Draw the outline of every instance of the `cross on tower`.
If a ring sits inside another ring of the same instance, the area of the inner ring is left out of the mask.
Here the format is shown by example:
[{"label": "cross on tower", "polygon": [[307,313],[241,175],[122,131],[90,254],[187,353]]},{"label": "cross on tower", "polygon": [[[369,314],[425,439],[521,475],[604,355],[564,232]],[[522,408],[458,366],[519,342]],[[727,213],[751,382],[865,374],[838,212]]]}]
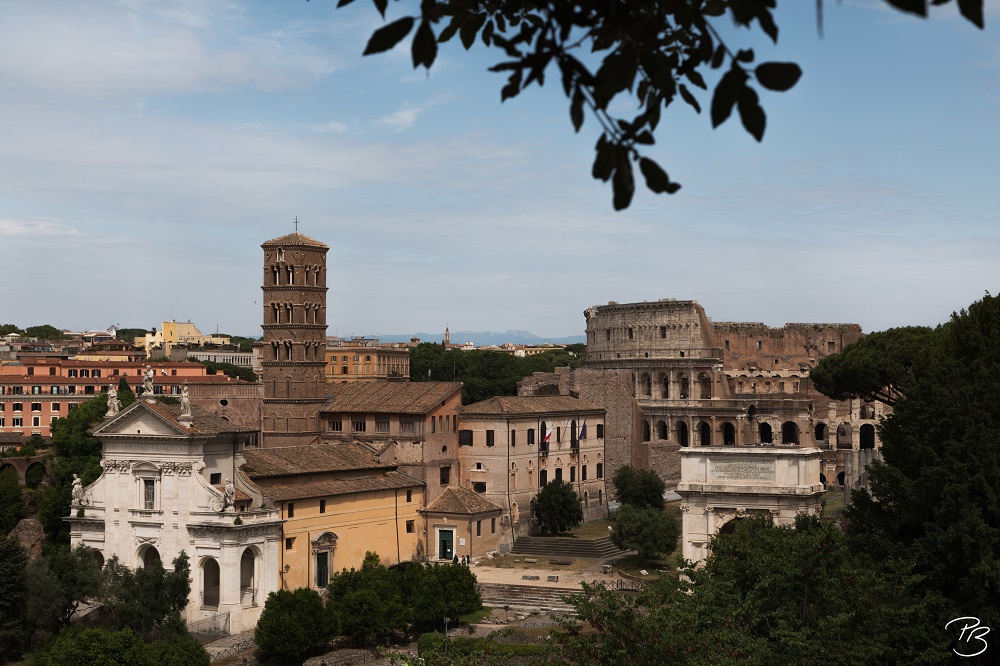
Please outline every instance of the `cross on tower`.
[{"label": "cross on tower", "polygon": [[298,230],[298,226],[299,222],[296,215],[294,222],[296,232],[296,234]]}]

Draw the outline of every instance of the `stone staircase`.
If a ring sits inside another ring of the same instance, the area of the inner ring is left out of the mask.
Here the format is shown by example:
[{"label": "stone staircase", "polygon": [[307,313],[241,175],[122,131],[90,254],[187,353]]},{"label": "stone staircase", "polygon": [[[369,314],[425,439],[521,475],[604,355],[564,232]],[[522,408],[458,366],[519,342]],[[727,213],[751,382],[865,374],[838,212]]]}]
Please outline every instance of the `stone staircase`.
[{"label": "stone staircase", "polygon": [[572,537],[557,537],[525,536],[517,539],[511,554],[524,556],[586,558],[603,560],[622,555],[627,552],[620,549],[613,544],[608,537],[597,539],[583,539]]},{"label": "stone staircase", "polygon": [[574,613],[574,608],[562,601],[561,597],[580,592],[581,588],[555,587],[544,587],[525,585],[516,585],[496,583],[479,583],[478,588],[482,597],[484,606],[495,608],[508,608],[513,611],[523,613],[546,612],[555,612],[570,615]]}]

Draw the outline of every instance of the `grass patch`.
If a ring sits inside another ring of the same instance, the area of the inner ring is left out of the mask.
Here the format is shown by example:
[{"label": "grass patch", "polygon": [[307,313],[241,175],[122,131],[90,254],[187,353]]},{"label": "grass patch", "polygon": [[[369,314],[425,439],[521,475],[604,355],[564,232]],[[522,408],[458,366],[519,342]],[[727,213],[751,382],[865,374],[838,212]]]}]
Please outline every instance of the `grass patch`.
[{"label": "grass patch", "polygon": [[[614,564],[615,569],[644,580],[655,580],[664,575],[676,577],[676,558],[673,554],[667,558],[654,560],[643,559],[636,555],[630,555],[616,560]],[[648,575],[644,576],[640,573],[641,569],[647,571]],[[661,568],[670,573],[660,574]]]},{"label": "grass patch", "polygon": [[834,490],[825,492],[822,499],[825,502],[822,513],[822,517],[829,519],[838,519],[844,510],[846,502],[844,492],[840,490]]},{"label": "grass patch", "polygon": [[565,536],[573,536],[582,539],[594,540],[609,536],[610,532],[609,528],[614,524],[609,519],[599,519],[597,520],[584,523],[566,533]]},{"label": "grass patch", "polygon": [[485,618],[490,616],[492,612],[492,608],[486,607],[484,606],[478,610],[460,617],[460,621],[464,623],[471,624],[480,623]]}]

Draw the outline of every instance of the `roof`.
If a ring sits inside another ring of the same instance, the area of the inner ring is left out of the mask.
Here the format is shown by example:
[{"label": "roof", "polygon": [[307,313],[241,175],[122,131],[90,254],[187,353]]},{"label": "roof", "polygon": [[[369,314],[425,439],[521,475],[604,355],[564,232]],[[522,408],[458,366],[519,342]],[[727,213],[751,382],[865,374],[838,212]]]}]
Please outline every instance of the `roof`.
[{"label": "roof", "polygon": [[261,246],[262,248],[272,246],[282,246],[286,247],[295,246],[302,246],[326,249],[330,249],[327,245],[309,237],[297,232],[295,232],[264,242]]},{"label": "roof", "polygon": [[605,409],[597,405],[581,399],[568,396],[499,396],[465,406],[460,410],[463,416],[483,415],[488,416],[506,416],[539,415],[558,413],[581,412],[596,412],[605,413]]},{"label": "roof", "polygon": [[179,420],[182,410],[179,404],[165,404],[157,401],[151,403],[139,398],[134,403],[89,431],[96,436],[103,436],[119,434],[116,429],[119,422],[131,422],[135,416],[134,411],[145,410],[151,412],[168,424],[180,434],[189,435],[215,435],[223,433],[252,432],[252,429],[243,428],[219,416],[195,406],[191,406],[191,424]]},{"label": "roof", "polygon": [[461,391],[462,382],[355,382],[347,384],[334,385],[328,402],[322,411],[328,413],[351,413],[356,412],[377,413],[412,414],[425,415],[453,394]]},{"label": "roof", "polygon": [[471,515],[495,512],[502,512],[503,508],[484,497],[464,487],[450,486],[432,501],[425,511],[429,513],[439,513]]},{"label": "roof", "polygon": [[397,471],[387,471],[370,475],[303,483],[295,483],[287,485],[261,486],[261,492],[273,501],[283,501],[315,497],[321,497],[391,490],[420,487],[424,484],[413,477]]},{"label": "roof", "polygon": [[243,452],[247,462],[240,468],[250,479],[341,471],[394,469],[394,464],[380,462],[372,452],[364,447],[355,443],[341,443],[258,449],[248,449]]}]

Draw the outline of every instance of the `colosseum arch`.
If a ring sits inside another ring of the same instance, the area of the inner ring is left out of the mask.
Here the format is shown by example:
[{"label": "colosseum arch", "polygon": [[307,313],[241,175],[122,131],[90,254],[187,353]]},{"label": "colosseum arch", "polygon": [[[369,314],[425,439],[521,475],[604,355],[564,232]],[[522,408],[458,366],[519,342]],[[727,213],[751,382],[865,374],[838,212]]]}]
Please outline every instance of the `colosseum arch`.
[{"label": "colosseum arch", "polygon": [[736,441],[736,430],[734,425],[729,422],[724,422],[721,427],[722,441],[723,445],[735,445]]},{"label": "colosseum arch", "polygon": [[688,426],[686,422],[682,420],[678,420],[676,423],[677,440],[680,446],[684,447],[689,446],[689,437]]},{"label": "colosseum arch", "polygon": [[874,426],[871,424],[863,424],[860,429],[860,436],[859,449],[875,449],[875,438],[876,432]]},{"label": "colosseum arch", "polygon": [[661,440],[665,440],[668,439],[668,427],[665,421],[661,419],[656,422],[656,437]]},{"label": "colosseum arch", "polygon": [[797,424],[793,421],[787,421],[782,424],[782,444],[799,444],[799,429]]},{"label": "colosseum arch", "polygon": [[699,444],[702,446],[712,446],[712,438],[711,427],[709,423],[703,421],[698,424],[699,438]]}]

